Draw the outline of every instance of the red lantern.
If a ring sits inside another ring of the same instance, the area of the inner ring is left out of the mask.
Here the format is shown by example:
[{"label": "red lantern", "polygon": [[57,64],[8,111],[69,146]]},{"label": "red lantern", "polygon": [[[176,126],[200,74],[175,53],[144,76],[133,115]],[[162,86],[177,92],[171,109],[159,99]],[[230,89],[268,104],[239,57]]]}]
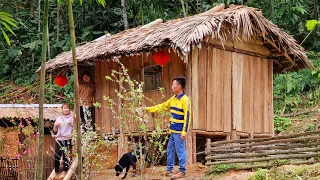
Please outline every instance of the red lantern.
[{"label": "red lantern", "polygon": [[54,81],[60,88],[66,85],[67,83],[68,85],[68,79],[64,76],[62,75],[58,75],[54,80]]},{"label": "red lantern", "polygon": [[[168,53],[163,51],[157,51],[159,52],[155,52],[153,55],[153,58],[155,62],[163,68],[163,67],[170,59],[170,57]],[[163,77],[163,70],[162,72],[162,79]]]}]

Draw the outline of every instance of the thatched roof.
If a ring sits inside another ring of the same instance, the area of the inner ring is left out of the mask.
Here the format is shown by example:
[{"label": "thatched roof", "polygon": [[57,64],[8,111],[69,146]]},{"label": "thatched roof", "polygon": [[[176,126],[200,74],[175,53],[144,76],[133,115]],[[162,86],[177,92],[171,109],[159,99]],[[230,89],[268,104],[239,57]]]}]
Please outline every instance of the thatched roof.
[{"label": "thatched roof", "polygon": [[[311,62],[309,62],[304,51],[296,41],[289,35],[280,29],[264,17],[261,11],[254,8],[243,6],[229,6],[231,7],[217,12],[202,14],[185,18],[173,20],[146,28],[135,28],[124,31],[101,40],[89,42],[76,48],[77,60],[80,65],[102,59],[109,59],[120,56],[128,56],[145,52],[151,52],[163,47],[172,47],[182,58],[188,56],[193,47],[206,43],[206,37],[211,36],[225,43],[228,36],[240,38],[245,41],[249,41],[253,37],[261,37],[264,43],[272,52],[268,58],[274,59],[275,71],[280,72],[287,70],[295,70],[308,67],[314,68]],[[50,72],[59,69],[72,66],[72,56],[71,51],[60,54],[55,58],[46,63],[46,70]]]},{"label": "thatched roof", "polygon": [[[33,119],[39,119],[39,105],[37,104],[0,104],[0,119],[15,119],[13,118],[22,119],[28,118]],[[44,119],[54,121],[60,114],[61,116],[61,104],[45,104],[44,107]]]}]

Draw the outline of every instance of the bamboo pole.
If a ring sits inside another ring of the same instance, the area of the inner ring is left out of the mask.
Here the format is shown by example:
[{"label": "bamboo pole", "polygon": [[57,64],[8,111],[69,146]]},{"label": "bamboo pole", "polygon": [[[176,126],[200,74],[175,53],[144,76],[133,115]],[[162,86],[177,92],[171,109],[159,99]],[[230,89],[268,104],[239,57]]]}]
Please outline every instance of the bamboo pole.
[{"label": "bamboo pole", "polygon": [[248,144],[243,144],[227,146],[213,147],[210,148],[210,150],[226,149],[237,148],[242,148],[255,146],[264,145],[280,143],[289,142],[303,141],[308,140],[319,140],[320,138],[320,136],[312,136],[308,137],[296,138],[286,139],[276,140],[270,141],[260,142]]},{"label": "bamboo pole", "polygon": [[222,132],[211,132],[200,130],[193,130],[193,133],[200,134],[198,135],[211,136],[227,136],[229,135],[230,137],[230,133]]},{"label": "bamboo pole", "polygon": [[63,180],[70,180],[76,169],[78,164],[78,160],[76,157],[75,159],[67,173]]},{"label": "bamboo pole", "polygon": [[[45,67],[47,54],[48,34],[48,24],[49,0],[45,0],[44,3],[43,27],[42,38],[42,43],[41,64],[41,69],[40,82],[39,103],[39,122],[38,129],[39,133],[38,146],[38,162],[36,178],[38,180],[42,180],[43,178],[43,154],[44,124],[44,106],[45,86]],[[40,9],[39,7],[39,11],[40,13]]]},{"label": "bamboo pole", "polygon": [[207,155],[206,160],[225,159],[240,158],[257,157],[261,157],[270,155],[287,154],[293,153],[310,152],[315,152],[320,151],[320,147],[316,147],[318,148],[307,148],[295,150],[291,150],[277,151],[268,152],[260,153],[240,153],[232,154],[222,155],[208,156]]},{"label": "bamboo pole", "polygon": [[285,139],[287,139],[302,136],[306,136],[310,135],[319,134],[320,132],[320,131],[312,131],[314,132],[297,133],[289,135],[281,136],[270,137],[266,138],[252,139],[244,139],[236,140],[224,141],[220,141],[211,143],[211,146],[214,146],[224,144],[237,143],[254,142],[260,142],[272,140]]},{"label": "bamboo pole", "polygon": [[[273,167],[276,165],[273,163],[270,163],[266,164],[261,164],[255,165],[241,166],[234,169],[236,170],[244,170],[260,168],[268,168]],[[280,163],[280,165],[295,165],[308,164],[312,164],[320,162],[319,160],[304,160],[300,161],[290,162]]]},{"label": "bamboo pole", "polygon": [[72,4],[72,0],[68,0],[67,2],[68,6],[69,24],[70,30],[71,43],[72,51],[73,69],[74,81],[74,86],[75,112],[77,121],[76,125],[77,141],[77,149],[78,163],[80,168],[78,168],[78,179],[83,180],[82,156],[82,148],[81,135],[81,131],[80,122],[81,124],[80,111],[79,88],[78,69],[78,67],[76,55],[76,46],[75,29],[73,15]]},{"label": "bamboo pole", "polygon": [[[315,142],[317,143],[307,144],[295,144],[281,145],[269,146],[257,147],[253,147],[253,149],[252,150],[256,152],[263,152],[269,150],[286,149],[294,148],[309,147],[316,146],[320,145],[320,142]],[[246,151],[248,150],[244,149],[237,148],[237,149],[219,150],[211,150],[212,153],[217,154],[235,153],[237,152],[241,153],[242,152],[248,152]]]},{"label": "bamboo pole", "polygon": [[280,156],[268,157],[261,158],[247,159],[237,159],[225,161],[209,162],[205,165],[211,166],[209,165],[227,164],[242,163],[247,163],[260,162],[273,160],[286,159],[296,159],[309,158],[320,155],[320,152],[316,153],[310,154],[296,154]]}]

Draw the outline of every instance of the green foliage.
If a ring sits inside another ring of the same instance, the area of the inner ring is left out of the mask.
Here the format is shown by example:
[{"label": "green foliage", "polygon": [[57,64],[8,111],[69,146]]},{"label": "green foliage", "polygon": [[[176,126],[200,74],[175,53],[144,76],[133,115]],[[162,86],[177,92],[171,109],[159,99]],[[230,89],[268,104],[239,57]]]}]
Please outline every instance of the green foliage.
[{"label": "green foliage", "polygon": [[212,166],[209,168],[209,172],[210,176],[214,177],[218,175],[221,175],[226,173],[230,170],[237,168],[240,165],[234,164],[219,164],[221,165],[216,165]]},{"label": "green foliage", "polygon": [[0,10],[0,29],[2,32],[3,36],[5,39],[8,45],[10,45],[10,40],[6,32],[7,31],[8,31],[12,34],[15,35],[15,34],[11,28],[10,26],[17,28],[18,28],[16,24],[15,25],[16,21],[12,18],[14,17],[10,14],[6,12],[1,12]]},{"label": "green foliage", "polygon": [[275,130],[277,133],[287,130],[287,129],[292,123],[290,119],[288,118],[280,117],[276,115],[274,117],[274,126]]},{"label": "green foliage", "polygon": [[316,20],[308,20],[306,24],[307,29],[310,31],[311,31],[318,25],[320,25],[320,21]]},{"label": "green foliage", "polygon": [[319,97],[320,93],[320,78],[318,77],[320,72],[320,54],[313,52],[308,52],[309,58],[317,69],[317,70],[313,71],[309,69],[306,69],[295,72],[283,74],[274,74],[274,85],[273,89],[274,99],[274,110],[276,114],[281,115],[288,113],[296,112],[308,108],[312,107],[318,104]]},{"label": "green foliage", "polygon": [[251,176],[248,180],[266,180],[266,175],[268,171],[267,169],[259,169],[255,174]]}]

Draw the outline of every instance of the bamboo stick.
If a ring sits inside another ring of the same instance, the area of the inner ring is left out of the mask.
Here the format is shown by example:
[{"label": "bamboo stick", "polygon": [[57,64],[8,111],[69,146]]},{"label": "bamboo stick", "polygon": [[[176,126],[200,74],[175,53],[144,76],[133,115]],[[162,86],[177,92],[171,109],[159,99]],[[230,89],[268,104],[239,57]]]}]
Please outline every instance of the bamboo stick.
[{"label": "bamboo stick", "polygon": [[258,162],[274,160],[284,159],[288,159],[295,158],[293,159],[309,158],[311,157],[320,155],[320,152],[316,153],[310,154],[296,154],[280,156],[268,157],[261,158],[247,159],[239,159],[224,161],[219,161],[207,163],[206,165],[210,166],[211,165],[225,164],[242,163],[247,163]]},{"label": "bamboo stick", "polygon": [[320,136],[308,136],[310,137],[295,138],[287,139],[277,140],[262,142],[253,143],[249,144],[243,144],[227,146],[219,147],[213,147],[209,149],[211,150],[225,149],[238,148],[243,148],[247,147],[263,145],[274,144],[288,142],[304,141],[307,140],[319,140],[320,138]]},{"label": "bamboo stick", "polygon": [[75,159],[67,173],[63,180],[70,180],[76,169],[78,164],[78,158],[75,158]]},{"label": "bamboo stick", "polygon": [[308,152],[315,152],[320,151],[320,147],[316,147],[318,148],[307,148],[295,150],[276,151],[261,153],[241,153],[233,154],[223,155],[207,156],[206,159],[207,160],[223,159],[240,158],[257,157],[261,157],[270,155],[285,154],[295,153]]},{"label": "bamboo stick", "polygon": [[222,144],[238,143],[253,142],[260,142],[272,140],[285,139],[287,139],[302,136],[306,136],[310,135],[319,134],[320,132],[320,131],[314,131],[312,132],[298,133],[289,135],[281,136],[270,137],[266,138],[252,139],[243,139],[237,140],[223,141],[213,142],[212,141],[211,146],[214,146]]},{"label": "bamboo stick", "polygon": [[55,171],[55,169],[53,169],[50,175],[47,180],[53,180],[56,174]]},{"label": "bamboo stick", "polygon": [[236,140],[224,141],[212,142],[211,145],[212,146],[223,144],[233,143],[237,143],[252,142],[259,142],[271,140],[284,139],[292,138],[300,136],[305,136],[309,135],[318,134],[320,133],[320,131],[312,131],[314,132],[297,133],[289,135],[281,136],[270,137],[266,138],[252,139],[244,139]]},{"label": "bamboo stick", "polygon": [[[234,169],[237,170],[244,170],[260,168],[268,168],[273,167],[276,165],[272,163],[267,163],[269,164],[261,164],[255,165],[241,166]],[[300,161],[290,162],[280,163],[280,165],[296,165],[307,164],[311,164],[320,162],[319,160],[311,160],[313,161],[307,160],[302,160],[304,161]]]},{"label": "bamboo stick", "polygon": [[[279,145],[273,145],[258,147],[253,147],[252,150],[258,152],[263,152],[269,150],[286,149],[294,148],[307,147],[317,146],[320,145],[320,142],[315,142],[317,143],[307,144],[297,144]],[[212,153],[217,154],[235,153],[238,152],[247,152],[247,150],[245,149],[237,148],[237,149],[219,150],[211,150]]]},{"label": "bamboo stick", "polygon": [[193,130],[193,134],[194,133],[207,136],[226,136],[230,135],[230,133],[222,132],[211,132],[199,130]]}]

